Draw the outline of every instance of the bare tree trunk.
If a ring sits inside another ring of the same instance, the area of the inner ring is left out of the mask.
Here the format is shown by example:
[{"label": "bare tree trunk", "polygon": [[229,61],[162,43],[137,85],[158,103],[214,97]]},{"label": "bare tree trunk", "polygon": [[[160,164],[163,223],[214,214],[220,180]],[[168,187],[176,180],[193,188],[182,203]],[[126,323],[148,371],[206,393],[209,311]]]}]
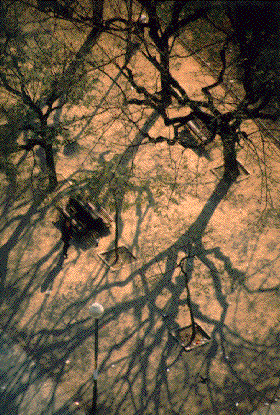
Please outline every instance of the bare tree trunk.
[{"label": "bare tree trunk", "polygon": [[171,86],[170,82],[169,63],[169,54],[168,39],[161,41],[160,59],[160,62],[162,66],[161,75],[161,88],[162,100],[164,108],[167,108],[171,103]]},{"label": "bare tree trunk", "polygon": [[[122,209],[122,204],[125,192],[124,193],[123,189],[115,188],[117,189],[112,189],[113,197],[114,197],[115,209],[115,240],[114,242],[115,256],[116,254],[114,264],[118,263],[119,258],[118,245],[120,229],[120,222],[121,216],[120,218],[120,213]],[[122,231],[122,226],[121,229]]]},{"label": "bare tree trunk", "polygon": [[[75,76],[84,59],[90,52],[92,48],[96,43],[103,30],[103,10],[104,0],[99,0],[94,2],[93,3],[93,17],[94,25],[91,31],[77,53],[73,61],[68,66],[58,82],[54,84],[51,92],[47,100],[49,108],[47,112],[46,117],[52,112],[52,104],[59,98],[59,107],[64,104],[64,98],[75,83]],[[49,184],[49,191],[53,191],[56,187],[58,182],[57,177],[53,153],[52,141],[46,139],[47,143],[44,147],[46,158],[46,162],[48,170]]]},{"label": "bare tree trunk", "polygon": [[238,165],[236,151],[236,144],[237,138],[234,132],[231,131],[230,126],[226,124],[222,127],[221,132],[221,137],[223,145],[224,169],[224,179],[228,182],[234,182],[237,178],[239,174],[239,170]]},{"label": "bare tree trunk", "polygon": [[187,298],[187,302],[190,313],[191,323],[192,329],[192,333],[189,341],[187,345],[188,346],[190,346],[192,343],[195,337],[196,332],[196,328],[194,316],[191,300],[189,287],[188,284],[188,277],[189,276],[185,275],[186,282]]},{"label": "bare tree trunk", "polygon": [[[44,149],[47,169],[48,173],[49,185],[48,191],[53,191],[56,187],[58,182],[57,177],[54,159],[53,148],[51,140],[44,137],[43,138],[33,139],[28,140],[27,144],[19,146],[19,148],[29,151],[31,150],[37,145]],[[48,134],[43,134],[46,135]]]},{"label": "bare tree trunk", "polygon": [[84,58],[89,54],[93,46],[95,45],[104,29],[103,24],[103,5],[104,1],[99,0],[99,6],[96,11],[100,14],[94,16],[94,27],[93,27],[71,63],[68,66],[62,74],[59,80],[54,83],[52,87],[52,90],[47,99],[47,103],[49,107],[47,114],[51,112],[51,108],[53,103],[58,99],[62,100],[65,94],[67,97],[67,94],[76,81],[75,76],[82,63],[84,62]]},{"label": "bare tree trunk", "polygon": [[119,257],[118,248],[119,230],[119,205],[116,194],[114,194],[115,202],[115,239],[114,243],[115,255],[114,266],[118,261]]},{"label": "bare tree trunk", "polygon": [[58,183],[57,176],[56,172],[54,159],[53,150],[52,144],[46,144],[45,148],[46,159],[46,163],[48,171],[49,186],[48,190],[51,192],[55,189]]},{"label": "bare tree trunk", "polygon": [[[189,309],[191,321],[192,334],[188,342],[185,346],[187,347],[191,345],[195,337],[196,331],[196,327],[192,305],[191,301],[190,290],[188,284],[191,276],[193,264],[193,256],[191,256],[191,247],[190,250],[187,256],[181,260],[180,264],[179,265],[183,274],[184,274],[185,279],[185,283],[187,294],[187,304]],[[192,246],[190,243],[190,247]]]}]

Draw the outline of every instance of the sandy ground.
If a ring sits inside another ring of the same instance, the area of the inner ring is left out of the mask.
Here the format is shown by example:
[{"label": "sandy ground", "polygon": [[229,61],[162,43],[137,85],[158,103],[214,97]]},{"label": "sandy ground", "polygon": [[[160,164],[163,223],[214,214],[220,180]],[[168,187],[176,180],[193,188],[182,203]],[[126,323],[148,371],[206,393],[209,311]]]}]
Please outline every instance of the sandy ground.
[{"label": "sandy ground", "polygon": [[[57,214],[53,203],[63,204],[71,191],[76,191],[75,177],[91,177],[92,171],[103,171],[103,178],[110,177],[113,157],[119,157],[125,149],[125,145],[135,137],[135,130],[128,130],[128,121],[116,120],[108,126],[107,121],[120,113],[110,106],[116,92],[114,88],[107,98],[108,112],[92,119],[92,134],[81,135],[78,152],[72,158],[59,151],[57,165],[61,186],[53,196],[48,197],[26,225],[23,217],[28,215],[30,190],[23,193],[23,203],[16,199],[6,218],[2,233],[5,243],[15,239],[19,226],[25,226],[9,255],[7,280],[11,295],[4,304],[2,315],[11,333],[19,338],[37,362],[54,375],[81,412],[91,398],[92,376],[94,368],[94,325],[88,309],[91,302],[99,301],[106,309],[99,323],[99,359],[98,398],[100,414],[161,414],[165,415],[248,414],[260,404],[274,399],[279,381],[279,284],[278,280],[279,258],[279,150],[268,142],[263,143],[254,124],[247,123],[247,132],[254,135],[255,148],[249,143],[242,143],[237,157],[249,173],[230,188],[226,197],[211,211],[210,197],[220,180],[210,171],[222,164],[220,144],[212,147],[210,161],[177,145],[170,147],[166,143],[141,145],[126,170],[117,170],[118,186],[126,186],[129,180],[134,184],[127,188],[121,219],[123,226],[119,245],[127,247],[138,260],[114,272],[97,255],[113,247],[114,225],[109,236],[101,239],[98,247],[84,251],[71,246],[68,257],[60,268],[58,264],[61,249],[60,232],[52,225]],[[170,334],[173,329],[191,324],[184,279],[178,264],[186,253],[190,235],[187,230],[198,220],[197,245],[194,249],[195,256],[190,265],[190,291],[196,320],[211,337],[210,342],[189,352],[184,351]],[[202,77],[197,62],[190,58],[174,65],[174,74],[183,84],[191,86],[193,96],[198,96],[202,84],[209,81],[209,76]],[[40,285],[51,272],[55,277],[51,290],[41,294]],[[149,131],[151,135],[169,133],[158,120]],[[114,216],[113,199],[106,198],[105,208]],[[134,63],[144,74],[144,63],[137,54]],[[207,225],[203,234],[198,234],[204,219]],[[265,165],[262,153],[263,145],[269,162]],[[201,213],[207,203],[210,207],[203,217]],[[34,179],[34,193],[41,179]],[[104,77],[102,85],[110,86],[108,79]],[[118,76],[115,69],[110,76]],[[101,196],[106,197],[106,187]],[[126,143],[118,138],[125,137]]]}]

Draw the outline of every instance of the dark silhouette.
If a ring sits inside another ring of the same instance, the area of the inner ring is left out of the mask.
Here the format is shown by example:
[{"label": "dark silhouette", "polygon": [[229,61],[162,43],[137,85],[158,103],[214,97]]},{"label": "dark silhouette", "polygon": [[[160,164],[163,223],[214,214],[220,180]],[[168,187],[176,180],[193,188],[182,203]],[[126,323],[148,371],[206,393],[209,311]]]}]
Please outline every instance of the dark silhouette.
[{"label": "dark silhouette", "polygon": [[72,239],[73,235],[73,228],[72,224],[71,219],[65,216],[64,215],[64,220],[63,220],[61,228],[62,236],[62,240],[64,243],[63,249],[62,253],[64,258],[67,258],[67,252],[70,245],[70,240]]},{"label": "dark silhouette", "polygon": [[62,255],[61,254],[57,263],[53,269],[51,270],[49,274],[43,282],[41,286],[41,292],[44,292],[48,290],[51,290],[53,281],[62,269],[64,260],[64,256]]},{"label": "dark silhouette", "polygon": [[106,236],[110,233],[109,228],[99,214],[89,203],[85,202],[80,198],[70,197],[66,207],[66,210],[72,219],[73,229],[75,233],[81,233],[84,235],[88,233],[92,233],[96,234],[96,238]]}]

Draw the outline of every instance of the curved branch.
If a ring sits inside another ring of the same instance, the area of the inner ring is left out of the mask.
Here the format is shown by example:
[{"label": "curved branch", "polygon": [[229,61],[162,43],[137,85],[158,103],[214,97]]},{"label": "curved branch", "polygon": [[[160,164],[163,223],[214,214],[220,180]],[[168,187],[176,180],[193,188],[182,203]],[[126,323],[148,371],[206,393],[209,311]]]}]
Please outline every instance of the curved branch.
[{"label": "curved branch", "polygon": [[212,84],[202,88],[202,92],[204,93],[208,100],[209,107],[215,115],[220,115],[218,111],[216,109],[213,102],[213,98],[210,92],[210,90],[222,84],[223,83],[223,79],[226,68],[226,51],[228,44],[228,39],[227,39],[224,46],[220,52],[220,56],[222,64],[222,67],[218,77],[217,81]]},{"label": "curved branch", "polygon": [[197,20],[206,15],[210,9],[209,5],[208,7],[203,7],[197,10],[192,14],[180,20],[178,18],[178,12],[176,9],[176,13],[174,15],[174,20],[172,20],[170,25],[168,26],[163,35],[164,37],[168,39],[172,36],[176,34],[177,34],[177,32],[188,24]]}]

